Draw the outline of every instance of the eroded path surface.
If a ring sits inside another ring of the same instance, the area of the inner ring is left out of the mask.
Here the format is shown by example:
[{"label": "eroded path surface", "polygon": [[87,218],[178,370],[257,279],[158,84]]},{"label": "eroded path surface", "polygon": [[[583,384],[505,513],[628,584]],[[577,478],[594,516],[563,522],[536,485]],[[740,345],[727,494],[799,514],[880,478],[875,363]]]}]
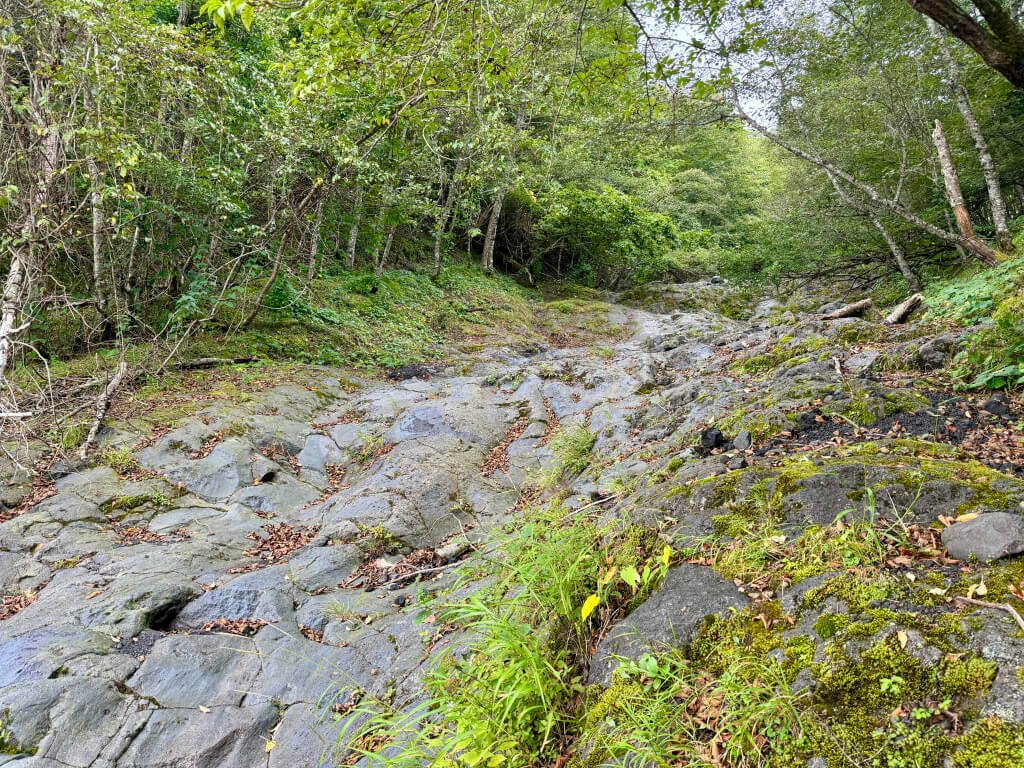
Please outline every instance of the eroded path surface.
[{"label": "eroded path surface", "polygon": [[[973,402],[949,394],[926,370],[945,363],[956,338],[914,325],[893,329],[860,319],[823,321],[819,309],[764,301],[738,321],[712,311],[718,285],[655,286],[644,310],[608,305],[609,320],[633,329],[626,341],[606,348],[494,350],[388,382],[345,379],[330,371],[259,391],[242,403],[217,403],[157,434],[134,434],[126,422],[105,432],[103,462],[55,477],[52,495],[0,515],[0,717],[5,760],[23,768],[312,766],[339,761],[334,714],[345,711],[353,690],[399,702],[415,699],[431,660],[462,635],[415,619],[425,595],[450,588],[461,560],[469,560],[526,507],[556,495],[570,509],[595,504],[604,518],[656,532],[686,554],[651,598],[600,638],[586,674],[590,683],[609,685],[620,658],[695,639],[708,616],[747,612],[780,636],[774,654],[799,635],[807,656],[792,672],[797,685],[827,692],[820,664],[839,641],[850,665],[895,632],[915,664],[936,666],[949,654],[972,654],[996,664],[986,685],[956,693],[977,698],[974,715],[1024,723],[1024,641],[1008,613],[910,593],[906,572],[930,572],[927,588],[965,594],[971,580],[987,579],[988,599],[1003,601],[1024,581],[1024,568],[1010,558],[989,567],[950,564],[954,558],[1005,556],[1024,550],[1019,416],[1006,401]],[[870,599],[834,585],[852,577],[841,562],[818,563],[807,580],[774,563],[748,573],[722,568],[706,545],[780,531],[795,541],[806,528],[867,516],[867,496],[928,553],[892,551],[885,576],[907,588]],[[595,437],[584,470],[543,491],[538,489],[559,465],[551,437],[578,425]],[[927,629],[971,609],[972,628],[954,642]]]}]

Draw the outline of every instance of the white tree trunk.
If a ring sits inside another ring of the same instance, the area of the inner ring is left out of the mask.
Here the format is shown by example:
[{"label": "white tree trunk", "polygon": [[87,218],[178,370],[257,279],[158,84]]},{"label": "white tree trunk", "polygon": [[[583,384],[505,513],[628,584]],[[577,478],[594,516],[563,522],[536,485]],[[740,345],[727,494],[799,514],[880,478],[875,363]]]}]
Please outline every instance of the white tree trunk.
[{"label": "white tree trunk", "polygon": [[794,146],[746,113],[739,104],[738,100],[734,98],[733,103],[737,116],[773,143],[799,158],[833,174],[865,194],[872,203],[880,208],[885,208],[927,233],[952,245],[961,245],[986,264],[996,264],[998,260],[993,251],[976,237],[976,243],[980,243],[982,253],[986,249],[990,256],[986,258],[972,248],[977,244],[969,242],[964,236],[943,229],[921,218],[906,208],[897,200],[884,197],[877,189],[862,181],[825,159]]},{"label": "white tree trunk", "polygon": [[363,188],[359,186],[356,195],[354,219],[350,228],[347,247],[347,252],[346,263],[349,270],[353,270],[355,267],[356,245],[357,246],[359,226],[361,220],[363,196],[364,195]]},{"label": "white tree trunk", "polygon": [[375,260],[375,271],[378,276],[382,274],[384,267],[388,260],[393,244],[397,226],[392,226],[389,231],[383,248],[378,259]]},{"label": "white tree trunk", "polygon": [[937,119],[932,135],[944,181],[948,201],[964,241],[964,245],[971,254],[990,266],[997,264],[998,260],[992,248],[982,241],[975,231],[961,191],[958,177],[941,121]]},{"label": "white tree trunk", "polygon": [[90,179],[90,198],[92,218],[92,267],[95,296],[98,309],[105,325],[109,320],[108,296],[102,261],[104,216],[102,206],[102,176],[94,157],[88,157],[87,166]]},{"label": "white tree trunk", "polygon": [[911,290],[917,292],[920,288],[920,280],[910,267],[900,247],[875,211],[860,204],[851,196],[842,187],[833,173],[826,171],[827,176],[841,199],[848,205],[858,211],[867,215],[871,222],[883,237],[898,268]]},{"label": "white tree trunk", "polygon": [[521,103],[518,109],[513,137],[509,146],[507,164],[501,183],[492,206],[485,237],[481,261],[481,268],[484,272],[493,270],[493,258],[498,224],[505,197],[511,185],[516,153],[516,146],[520,134],[525,126],[525,103]]},{"label": "white tree trunk", "polygon": [[1006,253],[1012,252],[1013,248],[1012,239],[1007,222],[1007,212],[996,168],[983,133],[972,109],[967,91],[960,77],[959,71],[946,40],[933,20],[927,17],[928,28],[937,41],[946,66],[950,88],[966,126],[974,141],[985,180],[990,202],[993,226],[995,230],[997,244]]},{"label": "white tree trunk", "polygon": [[[5,283],[2,301],[0,305],[0,388],[4,382],[14,337],[20,329],[16,327],[22,304],[22,297],[26,272],[25,265],[25,258],[21,251],[11,248],[10,253],[10,265]],[[27,243],[24,248],[30,247]]]},{"label": "white tree trunk", "polygon": [[309,251],[307,277],[306,282],[309,286],[315,277],[317,269],[318,258],[321,245],[322,234],[321,229],[325,202],[322,196],[317,204],[315,219],[312,230]]},{"label": "white tree trunk", "polygon": [[[455,201],[459,178],[465,167],[468,159],[460,155],[448,184],[448,188],[438,217],[434,247],[432,276],[436,279],[441,269],[441,260],[442,242]],[[445,180],[442,175],[442,185]]]}]

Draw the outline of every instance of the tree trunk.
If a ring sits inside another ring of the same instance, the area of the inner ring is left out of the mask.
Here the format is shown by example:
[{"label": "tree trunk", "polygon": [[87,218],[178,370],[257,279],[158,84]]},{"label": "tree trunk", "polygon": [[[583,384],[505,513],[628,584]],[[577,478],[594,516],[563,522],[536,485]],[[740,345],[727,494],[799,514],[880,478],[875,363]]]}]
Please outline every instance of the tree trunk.
[{"label": "tree trunk", "polygon": [[379,259],[375,264],[375,271],[378,276],[382,274],[384,267],[387,262],[393,243],[397,228],[397,226],[393,226],[389,231],[382,251]]},{"label": "tree trunk", "polygon": [[[21,308],[25,276],[25,260],[20,250],[10,249],[11,258],[8,273],[5,283],[2,302],[0,306],[0,387],[5,380],[5,375],[13,344],[13,338],[20,329],[16,325]],[[23,248],[31,248],[27,241]]]},{"label": "tree trunk", "polygon": [[308,261],[308,269],[306,282],[307,286],[311,285],[316,274],[321,243],[321,233],[324,205],[324,198],[322,197],[318,202],[311,237]]},{"label": "tree trunk", "polygon": [[[959,244],[974,253],[968,240],[963,236],[943,229],[921,218],[906,208],[898,200],[885,198],[877,189],[862,181],[825,159],[800,149],[787,141],[753,118],[744,111],[735,97],[732,102],[737,116],[770,141],[795,156],[833,174],[865,194],[874,205],[887,209],[927,233],[954,246]],[[991,254],[991,258],[996,259],[993,250],[975,237],[976,241]],[[985,261],[980,255],[975,254],[980,260]]]},{"label": "tree trunk", "polygon": [[179,29],[183,28],[187,22],[191,13],[190,3],[189,0],[180,0],[178,8],[178,13],[176,26]]},{"label": "tree trunk", "polygon": [[92,229],[91,233],[92,247],[92,267],[96,305],[101,315],[105,338],[110,322],[108,295],[102,261],[104,217],[102,207],[101,185],[102,179],[98,165],[93,157],[88,157],[87,166],[90,179],[90,196],[92,219]]},{"label": "tree trunk", "polygon": [[964,241],[964,245],[971,254],[990,267],[1000,263],[993,249],[980,239],[974,229],[962,195],[958,177],[941,122],[936,119],[932,137],[936,149],[949,203]]},{"label": "tree trunk", "polygon": [[869,217],[875,227],[883,237],[898,268],[910,290],[916,292],[921,289],[921,283],[919,278],[909,265],[902,250],[888,229],[876,213],[870,212]]},{"label": "tree trunk", "polygon": [[912,291],[920,290],[920,280],[910,267],[901,249],[879,216],[871,209],[861,205],[844,190],[833,173],[826,171],[827,176],[841,199],[853,208],[867,215],[875,227],[879,231],[887,245],[899,270]]},{"label": "tree trunk", "polygon": [[432,278],[437,279],[441,269],[441,259],[442,241],[455,200],[458,180],[466,164],[467,160],[464,156],[460,156],[457,162],[449,183],[447,192],[438,219],[434,247]]},{"label": "tree trunk", "polygon": [[1012,239],[1007,222],[1006,208],[997,172],[985,138],[970,104],[968,93],[960,77],[957,65],[945,39],[934,20],[927,18],[928,27],[937,41],[946,66],[950,87],[960,112],[973,139],[978,153],[979,163],[983,172],[990,201],[992,220],[995,231],[996,241],[1000,249],[1009,254],[1013,251]]},{"label": "tree trunk", "polygon": [[355,260],[359,226],[361,220],[363,196],[363,187],[358,187],[356,195],[354,219],[349,231],[347,248],[346,265],[349,270],[354,270],[355,266]]},{"label": "tree trunk", "polygon": [[481,268],[485,273],[494,269],[493,257],[498,224],[505,197],[511,185],[512,176],[518,138],[525,125],[525,103],[521,103],[518,109],[513,137],[510,143],[508,154],[508,162],[499,188],[492,206],[485,237],[481,261]]},{"label": "tree trunk", "polygon": [[987,24],[987,28],[954,0],[907,0],[912,8],[937,22],[953,35],[975,51],[988,66],[1001,74],[1018,89],[1024,89],[1024,31],[1017,15],[1009,12],[1006,5],[996,0],[972,0],[972,4]]},{"label": "tree trunk", "polygon": [[290,229],[286,229],[282,235],[276,255],[271,274],[260,292],[252,308],[242,321],[238,327],[239,331],[243,330],[251,323],[258,313],[263,307],[263,303],[268,293],[278,277],[282,263],[284,253],[290,232]]},{"label": "tree trunk", "polygon": [[903,322],[923,301],[923,297],[920,293],[916,293],[895,307],[884,320],[885,324],[891,325]]},{"label": "tree trunk", "polygon": [[480,266],[482,271],[489,272],[493,270],[494,264],[493,258],[498,224],[511,173],[507,170],[492,205],[485,236]]},{"label": "tree trunk", "polygon": [[831,313],[824,315],[824,319],[835,319],[858,316],[871,307],[873,303],[871,298],[860,300],[860,301],[845,305]]}]

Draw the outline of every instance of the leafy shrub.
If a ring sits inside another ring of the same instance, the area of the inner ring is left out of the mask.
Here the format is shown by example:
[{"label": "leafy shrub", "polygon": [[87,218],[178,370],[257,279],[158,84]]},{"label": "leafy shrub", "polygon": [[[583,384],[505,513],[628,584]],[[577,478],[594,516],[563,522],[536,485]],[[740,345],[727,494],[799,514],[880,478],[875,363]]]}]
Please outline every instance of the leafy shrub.
[{"label": "leafy shrub", "polygon": [[962,387],[995,389],[1024,384],[1024,257],[1019,257],[978,273],[969,279],[954,279],[937,287],[929,298],[930,316],[966,324],[991,323],[973,334],[969,342],[955,358],[956,368],[954,372]]},{"label": "leafy shrub", "polygon": [[632,283],[641,283],[662,278],[672,273],[675,262],[668,255],[682,244],[679,231],[667,216],[642,207],[635,199],[610,187],[594,191],[565,186],[542,199],[546,212],[535,226],[534,247],[549,267],[581,282],[617,289]]}]

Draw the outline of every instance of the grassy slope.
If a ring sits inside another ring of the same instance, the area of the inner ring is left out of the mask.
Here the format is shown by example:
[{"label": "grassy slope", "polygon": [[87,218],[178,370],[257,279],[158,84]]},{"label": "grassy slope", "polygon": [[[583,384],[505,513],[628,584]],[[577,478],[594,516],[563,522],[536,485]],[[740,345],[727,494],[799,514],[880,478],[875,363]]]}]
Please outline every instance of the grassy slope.
[{"label": "grassy slope", "polygon": [[[240,400],[269,382],[303,379],[309,365],[330,365],[350,374],[371,378],[410,363],[453,358],[466,366],[484,348],[501,346],[518,347],[602,345],[622,335],[623,329],[610,324],[596,293],[584,291],[571,296],[556,286],[548,286],[543,293],[522,287],[507,277],[488,277],[469,267],[446,269],[436,284],[425,273],[400,270],[385,272],[380,278],[364,273],[348,273],[316,280],[308,292],[293,283],[280,282],[269,292],[264,310],[244,333],[230,330],[248,302],[220,315],[176,350],[174,361],[188,361],[203,358],[254,358],[254,362],[193,371],[172,370],[158,377],[144,373],[115,399],[110,413],[113,418],[143,418],[155,428],[205,407],[210,399]],[[49,360],[49,376],[65,386],[93,378],[105,382],[117,363],[121,349],[97,347],[89,351]],[[67,451],[77,446],[85,436],[92,411],[90,407],[69,418],[50,412],[32,425],[42,437]],[[129,345],[122,351],[131,366],[155,371],[175,340]],[[45,371],[39,365],[16,372],[22,387],[45,383]],[[68,333],[55,325],[38,333],[63,333]]]}]

